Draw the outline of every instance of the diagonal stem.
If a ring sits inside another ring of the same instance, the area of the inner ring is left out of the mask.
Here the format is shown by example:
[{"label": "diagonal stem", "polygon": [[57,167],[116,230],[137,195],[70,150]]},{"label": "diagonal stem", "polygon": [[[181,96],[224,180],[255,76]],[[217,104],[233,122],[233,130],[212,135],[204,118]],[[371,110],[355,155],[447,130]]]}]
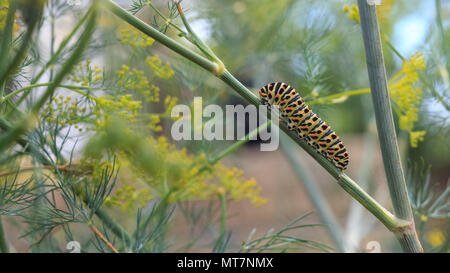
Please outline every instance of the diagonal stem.
[{"label": "diagonal stem", "polygon": [[[150,26],[141,20],[132,15],[111,0],[101,0],[104,7],[120,18],[145,34],[151,37],[177,53],[215,75],[229,86],[248,102],[257,106],[261,105],[260,100],[228,71],[225,67],[221,67],[202,56],[201,56]],[[386,226],[389,230],[393,231],[404,228],[409,226],[409,222],[398,218],[392,214],[382,206],[362,189],[356,182],[340,171],[329,161],[324,157],[318,153],[303,140],[299,138],[297,133],[288,129],[286,123],[281,123],[280,128],[310,155],[332,176],[337,180],[339,185],[366,208]]]},{"label": "diagonal stem", "polygon": [[104,242],[109,249],[115,253],[119,253],[119,252],[105,236],[94,226],[92,222],[88,222],[87,224],[89,228],[93,231],[94,234]]}]

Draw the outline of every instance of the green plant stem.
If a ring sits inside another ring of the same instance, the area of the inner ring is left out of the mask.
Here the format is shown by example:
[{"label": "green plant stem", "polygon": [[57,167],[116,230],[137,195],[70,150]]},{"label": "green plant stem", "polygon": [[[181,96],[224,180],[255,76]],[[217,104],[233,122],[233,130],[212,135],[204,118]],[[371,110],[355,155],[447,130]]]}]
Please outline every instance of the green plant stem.
[{"label": "green plant stem", "polygon": [[428,87],[431,92],[433,95],[437,100],[440,103],[446,108],[446,110],[450,112],[450,106],[445,100],[442,96],[435,88],[426,78],[423,74],[419,73],[419,77],[426,87]]},{"label": "green plant stem", "polygon": [[223,64],[220,60],[209,47],[209,46],[204,43],[197,35],[192,29],[184,14],[184,12],[180,4],[180,1],[176,0],[172,0],[172,2],[174,2],[176,6],[183,23],[191,37],[192,42],[211,60],[221,66],[223,66]]},{"label": "green plant stem", "polygon": [[445,31],[443,25],[441,13],[441,7],[440,0],[435,0],[436,18],[437,23],[438,27],[441,37],[442,46],[442,50],[446,59],[446,64],[447,70],[450,70],[449,65],[449,60],[448,49],[447,51],[448,43],[447,45],[446,40]]},{"label": "green plant stem", "polygon": [[[445,31],[444,28],[441,15],[441,7],[440,0],[435,0],[436,16],[437,24],[441,35],[443,56],[444,54],[445,58],[445,66],[448,74],[450,71],[450,61],[448,51],[448,44],[446,41]],[[425,83],[429,86],[431,86],[430,90],[432,91],[434,96],[437,97],[438,101],[442,103],[449,112],[450,110],[450,106],[434,88],[434,86],[427,81]],[[421,78],[425,81],[427,79],[420,74]]]},{"label": "green plant stem", "polygon": [[340,224],[336,220],[335,216],[322,192],[316,183],[312,178],[307,168],[304,167],[299,160],[297,160],[295,153],[295,147],[291,143],[290,139],[286,138],[283,134],[281,137],[281,147],[295,173],[304,186],[311,201],[316,209],[317,209],[322,220],[327,227],[332,238],[339,252],[346,252],[345,245],[343,240],[344,238]]},{"label": "green plant stem", "polygon": [[[0,58],[0,75],[4,73],[3,69],[6,68],[6,65],[8,61],[8,56],[10,49],[10,45],[12,41],[13,30],[14,24],[14,17],[16,10],[16,1],[12,0],[10,0],[9,3],[9,7],[6,20],[5,26],[0,37],[1,37]],[[2,83],[1,80],[0,83]]]},{"label": "green plant stem", "polygon": [[138,18],[134,16],[122,8],[117,4],[110,0],[102,0],[103,5],[113,13],[117,16],[147,35],[158,41],[162,44],[176,52],[192,61],[205,69],[212,72],[217,70],[217,65],[180,44],[147,24]]},{"label": "green plant stem", "polygon": [[221,210],[221,217],[220,230],[218,242],[221,242],[218,244],[222,245],[223,243],[223,239],[225,238],[226,230],[226,225],[227,207],[225,194],[221,193],[219,193],[218,196],[220,202]]},{"label": "green plant stem", "polygon": [[256,136],[260,133],[260,131],[265,129],[271,125],[271,121],[270,120],[265,123],[261,125],[257,128],[252,131],[245,136],[244,137],[228,147],[223,151],[211,159],[209,159],[207,164],[199,169],[199,170],[195,175],[207,170],[211,167],[210,166],[214,165],[225,157],[232,153],[240,147],[246,143],[252,138]]},{"label": "green plant stem", "polygon": [[[28,91],[34,88],[40,87],[53,85],[55,83],[53,82],[47,82],[49,83],[45,83],[35,84],[29,85],[23,88],[19,89],[16,90],[3,97],[0,97],[0,103],[5,101],[20,93]],[[63,85],[62,85],[60,84],[56,86],[59,87],[73,90],[84,89],[90,89],[90,87],[86,86]]]},{"label": "green plant stem", "polygon": [[95,213],[98,218],[118,237],[122,239],[128,246],[131,246],[133,241],[132,237],[131,237],[125,229],[120,225],[106,212],[102,209],[100,208],[98,209],[97,209]]},{"label": "green plant stem", "polygon": [[271,121],[267,121],[267,122],[261,125],[257,128],[252,131],[243,138],[239,140],[230,146],[208,162],[212,165],[216,164],[219,161],[225,157],[232,153],[240,147],[256,136],[263,130],[267,128],[271,125]]},{"label": "green plant stem", "polygon": [[364,88],[366,89],[361,89],[346,91],[327,96],[318,98],[310,101],[308,101],[308,105],[323,104],[325,104],[330,101],[334,100],[341,99],[344,97],[348,97],[358,95],[366,94],[370,93],[370,89],[368,88]]},{"label": "green plant stem", "polygon": [[[432,206],[427,210],[432,211],[434,211],[439,204],[443,203],[444,199],[450,194],[450,187],[447,187],[443,193],[434,201]],[[450,217],[446,217],[449,218],[450,218]]]},{"label": "green plant stem", "polygon": [[187,37],[187,33],[185,32],[179,27],[176,24],[172,23],[170,19],[165,16],[150,2],[147,4],[164,20],[166,24],[168,24],[174,28],[178,31],[179,31],[182,36]]},{"label": "green plant stem", "polygon": [[[259,99],[229,72],[224,68],[220,69],[216,64],[201,56],[173,40],[132,15],[110,0],[102,0],[104,7],[120,18],[145,34],[153,38],[172,50],[208,71],[214,74],[250,103],[258,106],[262,104]],[[324,157],[319,154],[303,140],[298,137],[297,133],[288,129],[286,123],[281,123],[280,128],[310,155],[331,175],[335,178],[344,189],[364,206],[386,226],[390,230],[401,227],[405,225],[405,221],[399,220],[379,204],[357,185],[358,184],[341,172],[330,162]]]},{"label": "green plant stem", "polygon": [[412,215],[411,209],[409,203],[401,202],[400,201],[408,200],[407,191],[402,168],[393,118],[392,108],[389,98],[387,79],[385,69],[380,36],[375,6],[370,6],[364,1],[359,0],[358,5],[360,10],[361,20],[361,24],[366,53],[366,57],[370,84],[379,135],[380,141],[386,173],[389,182],[393,203],[399,205],[394,207],[394,211],[401,219],[410,219]]},{"label": "green plant stem", "polygon": [[402,61],[406,61],[406,58],[402,56],[400,52],[396,49],[390,41],[389,39],[384,33],[380,32],[380,34],[386,44]]},{"label": "green plant stem", "polygon": [[[50,11],[50,56],[53,56],[54,54],[55,40],[55,23],[54,4],[54,0],[51,0],[49,9]],[[49,81],[52,81],[53,79],[54,69],[52,66],[50,70]]]},{"label": "green plant stem", "polygon": [[[395,216],[410,223],[407,227],[395,231],[404,251],[411,252],[419,252],[423,251],[415,231],[412,211],[409,201],[403,170],[401,163],[394,123],[392,109],[389,97],[387,80],[384,62],[381,39],[375,5],[370,5],[364,0],[358,0],[358,5],[360,13],[362,31],[366,55],[366,59],[373,102],[381,150],[390,193],[393,205]],[[345,183],[344,186],[350,186]]]},{"label": "green plant stem", "polygon": [[1,215],[0,216],[0,253],[9,253],[9,249],[8,244],[6,240],[6,238],[3,226]]},{"label": "green plant stem", "polygon": [[[14,72],[21,63],[26,55],[30,46],[35,29],[36,29],[41,16],[42,7],[40,3],[36,2],[36,4],[31,4],[36,11],[33,11],[28,19],[27,25],[27,29],[23,37],[21,45],[14,57],[12,59],[11,64],[5,65],[6,69],[0,68],[0,84],[6,81],[10,75]],[[13,16],[12,12],[10,15]],[[15,3],[13,6],[15,7]]]},{"label": "green plant stem", "polygon": [[169,190],[160,200],[156,206],[155,208],[154,206],[153,212],[149,214],[140,226],[136,227],[135,231],[133,232],[132,237],[136,237],[137,234],[139,230],[144,230],[144,228],[148,226],[154,215],[160,215],[164,213],[167,209],[169,205],[169,199],[173,192]]}]

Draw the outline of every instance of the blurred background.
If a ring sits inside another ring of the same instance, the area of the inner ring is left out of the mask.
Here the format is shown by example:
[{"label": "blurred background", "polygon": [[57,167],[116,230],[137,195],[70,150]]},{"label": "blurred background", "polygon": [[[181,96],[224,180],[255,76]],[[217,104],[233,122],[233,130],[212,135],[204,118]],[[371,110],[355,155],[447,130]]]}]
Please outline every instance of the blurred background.
[{"label": "blurred background", "polygon": [[[347,173],[383,205],[392,211],[376,130],[371,98],[366,90],[369,86],[361,31],[355,1],[329,0],[185,0],[181,3],[192,29],[207,43],[235,77],[256,94],[258,89],[270,82],[283,81],[296,88],[308,105],[339,134],[351,155]],[[429,187],[429,197],[434,200],[448,189],[450,173],[449,93],[450,1],[420,0],[383,0],[377,11],[384,40],[384,55],[404,169],[412,190],[409,195],[416,197],[418,188]],[[242,177],[255,180],[262,190],[257,194],[266,201],[252,202],[249,197],[228,202],[227,229],[230,233],[228,252],[239,248],[248,238],[262,236],[271,230],[280,230],[298,217],[311,213],[300,224],[324,224],[324,218],[313,199],[323,205],[333,223],[331,229],[326,226],[307,226],[291,231],[290,235],[306,240],[316,241],[334,247],[333,251],[370,252],[377,243],[383,252],[400,251],[400,247],[392,234],[348,195],[325,170],[300,148],[282,137],[282,147],[275,152],[260,152],[259,141],[251,141],[220,161],[226,166],[243,170]],[[103,68],[105,79],[113,79],[124,64],[134,67],[144,67],[148,54],[156,55],[174,71],[170,79],[153,77],[151,81],[159,87],[160,104],[153,101],[143,103],[143,112],[164,112],[163,102],[167,96],[178,98],[177,104],[192,105],[193,97],[203,97],[203,105],[216,104],[225,109],[225,105],[248,105],[234,91],[210,74],[155,42],[148,48],[134,48],[124,44],[124,32],[131,32],[127,25],[105,12],[102,16],[94,42],[84,58]],[[416,225],[426,251],[449,252],[449,219],[434,211],[428,211],[421,200],[416,200]],[[171,244],[166,251],[176,251],[192,239],[193,233],[199,236],[198,243],[182,250],[191,251],[210,251],[211,240],[217,237],[217,215],[211,217],[215,223],[205,229],[187,230],[192,220],[182,210],[175,210],[170,232]],[[158,15],[154,7],[180,29],[185,30],[180,18],[166,0],[152,0],[151,4],[135,11],[138,17],[194,50],[197,50],[179,35],[179,31]],[[186,149],[187,153],[210,158],[232,145],[234,141],[172,141],[169,131],[174,120],[162,118],[159,123],[161,130],[152,130],[154,137],[164,136],[179,149]],[[66,36],[89,1],[76,1],[60,15],[56,30],[56,41],[59,42]],[[201,211],[218,205],[216,197],[181,201],[178,205],[182,208],[194,206]],[[48,55],[50,23],[45,23],[39,37],[42,56]],[[134,1],[115,1],[131,11]],[[119,179],[126,180],[131,175],[125,166]],[[92,135],[88,135],[79,142],[85,144]],[[307,247],[296,251],[318,251]],[[448,212],[448,192],[444,197]],[[117,215],[126,222],[127,214]],[[310,196],[318,193],[323,199]],[[355,95],[340,92],[354,91]]]}]

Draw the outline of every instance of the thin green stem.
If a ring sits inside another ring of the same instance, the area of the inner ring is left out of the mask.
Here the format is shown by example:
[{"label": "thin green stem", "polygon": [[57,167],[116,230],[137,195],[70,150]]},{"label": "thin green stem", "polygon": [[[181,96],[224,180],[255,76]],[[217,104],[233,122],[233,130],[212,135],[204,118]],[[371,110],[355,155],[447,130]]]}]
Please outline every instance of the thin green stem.
[{"label": "thin green stem", "polygon": [[168,24],[173,27],[178,31],[184,36],[187,37],[187,33],[185,32],[179,27],[175,24],[171,22],[171,20],[162,14],[154,5],[149,2],[148,5],[164,20],[166,24]]},{"label": "thin green stem", "polygon": [[261,125],[257,128],[252,131],[243,138],[239,140],[230,146],[219,154],[209,162],[211,165],[215,164],[222,159],[232,153],[251,139],[252,139],[258,135],[261,131],[267,128],[271,125],[271,121],[267,121],[267,122]]},{"label": "thin green stem", "polygon": [[[423,251],[417,238],[414,244],[408,239],[411,232],[415,233],[412,210],[410,205],[398,147],[391,104],[389,99],[388,86],[384,62],[381,39],[375,5],[370,5],[364,0],[358,0],[358,5],[360,13],[362,32],[366,54],[366,58],[370,84],[381,150],[390,193],[393,205],[395,216],[410,223],[407,234],[401,231],[402,236],[398,236],[404,251],[413,252],[418,252]],[[350,186],[346,184],[341,184],[345,187]]]},{"label": "thin green stem", "polygon": [[172,0],[175,4],[178,10],[178,11],[183,23],[191,37],[193,42],[197,47],[199,49],[211,60],[216,63],[220,66],[223,66],[223,63],[221,61],[214,53],[197,35],[193,30],[190,25],[185,16],[182,8],[179,1],[175,0]]},{"label": "thin green stem", "polygon": [[30,12],[30,16],[27,21],[27,29],[23,37],[21,45],[14,57],[13,57],[11,62],[7,65],[5,65],[6,69],[1,68],[0,73],[0,84],[6,81],[10,75],[14,73],[25,57],[31,44],[33,35],[35,30],[36,29],[42,13],[43,6],[43,2],[37,1],[30,4],[30,9],[36,9]]},{"label": "thin green stem", "polygon": [[308,101],[308,105],[323,104],[329,103],[330,101],[337,100],[348,97],[358,95],[366,94],[370,93],[370,88],[365,88],[367,89],[362,89],[346,91],[327,96],[318,98],[310,101]]},{"label": "thin green stem", "polygon": [[0,253],[9,253],[9,249],[5,234],[3,225],[1,215],[0,216]]},{"label": "thin green stem", "polygon": [[131,246],[133,239],[132,238],[124,228],[119,224],[106,212],[102,209],[101,208],[97,209],[95,213],[97,217],[102,220],[102,221],[116,236],[120,238],[129,246]]},{"label": "thin green stem", "polygon": [[208,71],[213,72],[217,70],[217,66],[216,64],[201,56],[189,49],[167,36],[147,24],[138,18],[134,16],[125,10],[117,4],[110,0],[102,0],[103,5],[113,13],[143,33],[151,37],[172,50],[185,57],[202,67]]},{"label": "thin green stem", "polygon": [[435,200],[428,210],[429,211],[434,211],[437,207],[437,206],[441,204],[444,200],[450,193],[450,187],[447,187],[445,191]]},{"label": "thin green stem", "polygon": [[[54,84],[54,82],[50,82],[46,83],[42,83],[29,85],[20,89],[18,89],[14,91],[3,97],[0,97],[0,103],[5,101],[13,97],[14,96],[19,94],[25,91],[29,91],[30,90],[38,87],[49,86]],[[57,87],[64,88],[72,90],[85,89],[90,89],[90,87],[86,86],[63,85],[62,85],[60,84],[61,85],[57,85]]]},{"label": "thin green stem", "polygon": [[218,241],[221,246],[222,244],[226,234],[226,225],[227,209],[226,198],[224,193],[219,193],[218,196],[220,202],[221,210],[221,220],[219,237]]},{"label": "thin green stem", "polygon": [[[100,207],[96,208],[95,212],[94,212],[97,217],[103,222],[105,226],[109,228],[116,236],[124,241],[126,245],[126,247],[130,247],[131,246],[133,242],[132,238],[124,228],[118,223],[104,210]],[[90,199],[78,189],[75,189],[74,192],[84,203],[88,205],[92,203]]]},{"label": "thin green stem", "polygon": [[406,58],[402,56],[400,52],[396,49],[390,41],[389,39],[384,33],[380,32],[381,36],[383,39],[383,40],[388,47],[403,61],[406,61]]},{"label": "thin green stem", "polygon": [[[9,7],[6,20],[5,26],[1,34],[0,61],[0,75],[4,73],[3,69],[6,68],[6,64],[8,63],[8,57],[12,40],[13,31],[14,23],[14,17],[16,10],[16,1],[12,0],[10,0],[9,3]],[[0,83],[2,83],[1,80]]]},{"label": "thin green stem", "polygon": [[[440,0],[435,0],[436,16],[437,23],[441,38],[443,55],[445,56],[445,66],[447,70],[447,76],[450,71],[450,63],[448,51],[448,44],[446,40],[445,31],[442,20],[441,11],[441,7]],[[421,78],[426,84],[427,86],[431,86],[430,90],[432,91],[433,95],[437,98],[439,102],[445,106],[446,110],[450,112],[450,106],[444,99],[434,88],[434,86],[427,81],[425,82],[426,79],[420,74]]]},{"label": "thin green stem", "polygon": [[[51,0],[50,3],[50,46],[50,56],[53,56],[54,54],[55,40],[55,22],[54,5],[54,0]],[[49,81],[52,81],[53,79],[54,69],[52,66],[50,70]]]},{"label": "thin green stem", "polygon": [[171,196],[173,192],[169,190],[160,200],[153,210],[146,218],[142,223],[140,226],[136,227],[136,230],[133,232],[132,237],[136,237],[137,234],[139,230],[143,230],[144,228],[148,226],[154,215],[159,215],[167,210],[169,203],[168,201]]},{"label": "thin green stem", "polygon": [[195,175],[197,175],[202,172],[207,170],[211,167],[210,166],[214,165],[225,157],[237,150],[240,147],[255,137],[263,130],[267,128],[271,125],[271,121],[270,120],[265,123],[261,125],[260,126],[249,133],[243,138],[239,140],[211,159],[209,159],[207,164],[201,168],[199,170]]},{"label": "thin green stem", "polygon": [[441,7],[440,0],[435,0],[436,18],[437,23],[439,31],[441,36],[442,48],[443,53],[446,58],[447,70],[450,70],[449,66],[448,53],[448,49],[447,51],[448,44],[446,43],[446,39],[445,32],[442,20],[441,11]]}]

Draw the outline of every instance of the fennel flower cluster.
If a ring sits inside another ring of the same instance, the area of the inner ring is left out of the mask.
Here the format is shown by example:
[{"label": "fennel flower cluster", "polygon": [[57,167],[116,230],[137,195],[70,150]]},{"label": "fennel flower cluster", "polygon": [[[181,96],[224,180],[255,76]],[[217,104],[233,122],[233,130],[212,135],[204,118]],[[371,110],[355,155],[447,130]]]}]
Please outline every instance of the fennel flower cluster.
[{"label": "fennel flower cluster", "polygon": [[[218,194],[223,194],[229,201],[249,200],[254,206],[261,206],[268,201],[260,196],[261,188],[254,179],[244,179],[242,171],[235,168],[230,168],[220,163],[210,165],[204,154],[191,154],[185,149],[179,149],[164,137],[146,137],[126,128],[128,126],[119,121],[113,122],[109,121],[106,127],[107,134],[99,134],[88,147],[93,147],[90,151],[92,155],[101,158],[102,151],[108,154],[114,154],[121,167],[121,175],[126,175],[126,179],[120,179],[124,184],[107,199],[107,203],[112,206],[117,206],[126,212],[131,212],[135,209],[144,206],[147,201],[157,197],[162,198],[168,195],[168,201],[172,203],[186,201],[211,200],[216,199]],[[139,155],[145,150],[148,155]],[[114,131],[112,137],[110,131]]]},{"label": "fennel flower cluster", "polygon": [[[168,80],[175,74],[168,62],[163,62],[157,54],[145,57],[142,67],[136,68],[124,64],[115,72],[116,80],[108,87],[104,86],[105,82],[98,77],[98,68],[90,69],[91,63],[82,65],[71,80],[81,85],[98,87],[105,94],[93,96],[94,92],[86,94],[86,98],[93,103],[93,130],[96,134],[87,144],[85,161],[95,166],[114,155],[115,161],[120,167],[118,185],[113,193],[106,200],[107,205],[117,207],[127,213],[131,213],[137,208],[144,207],[150,199],[167,197],[169,202],[175,202],[216,199],[219,193],[230,201],[247,200],[258,207],[268,201],[260,196],[261,188],[254,179],[246,179],[241,170],[218,163],[211,165],[203,153],[191,153],[174,145],[164,136],[156,136],[152,134],[163,130],[161,122],[162,118],[171,119],[171,110],[179,102],[176,97],[161,92],[166,97],[160,98],[160,88],[154,84],[156,80]],[[128,28],[120,32],[119,40],[125,45],[130,47],[136,52],[152,45],[154,40]],[[144,102],[162,103],[163,112],[159,113],[142,111]],[[128,63],[133,63],[134,54],[132,54]]]},{"label": "fennel flower cluster", "polygon": [[419,142],[424,140],[424,137],[427,131],[415,131],[414,126],[417,122],[419,118],[418,115],[419,110],[422,99],[422,88],[419,84],[419,71],[425,69],[426,64],[424,56],[420,53],[415,52],[409,60],[405,60],[401,68],[389,81],[390,96],[394,104],[394,109],[399,117],[399,126],[401,130],[409,131],[410,137],[410,143],[411,147],[417,147]]},{"label": "fennel flower cluster", "polygon": [[64,96],[60,95],[58,96],[53,96],[49,102],[47,102],[42,112],[42,116],[47,123],[47,124],[51,124],[56,125],[62,128],[73,125],[75,129],[82,133],[83,129],[79,124],[82,122],[87,120],[88,113],[88,109],[80,103],[80,101],[74,99],[70,96]]},{"label": "fennel flower cluster", "polygon": [[154,44],[154,39],[151,38],[143,34],[139,31],[132,28],[127,27],[129,26],[125,26],[121,29],[119,29],[119,40],[120,40],[122,44],[131,46],[132,48],[136,49],[141,48],[145,48],[150,46]]},{"label": "fennel flower cluster", "polygon": [[344,4],[343,11],[345,13],[347,13],[348,18],[358,23],[360,23],[359,9],[358,9],[357,5],[353,4],[351,6],[345,5]]},{"label": "fennel flower cluster", "polygon": [[92,60],[88,59],[88,60],[80,62],[73,68],[71,73],[69,77],[69,80],[82,86],[87,87],[97,87],[103,84],[103,70],[97,65],[92,66]]}]

